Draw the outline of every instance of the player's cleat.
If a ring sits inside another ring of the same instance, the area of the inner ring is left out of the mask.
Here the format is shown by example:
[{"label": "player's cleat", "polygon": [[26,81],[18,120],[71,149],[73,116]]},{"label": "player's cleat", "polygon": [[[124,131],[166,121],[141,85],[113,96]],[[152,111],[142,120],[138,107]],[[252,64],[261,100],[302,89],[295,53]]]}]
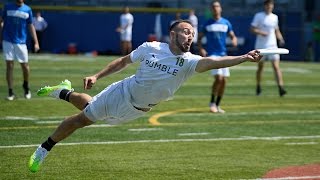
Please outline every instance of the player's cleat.
[{"label": "player's cleat", "polygon": [[26,99],[31,99],[31,92],[29,90],[28,93],[25,93],[24,96]]},{"label": "player's cleat", "polygon": [[73,90],[71,86],[71,82],[70,81],[66,79],[67,80],[62,81],[59,85],[53,86],[46,86],[39,89],[37,93],[38,96],[48,96],[53,97],[59,99],[59,97],[61,90],[66,89],[72,91],[73,91]]},{"label": "player's cleat", "polygon": [[217,106],[218,113],[222,113],[222,114],[226,112],[224,110],[219,107],[221,106]]},{"label": "player's cleat", "polygon": [[6,99],[10,101],[14,100],[15,99],[15,95],[13,94],[11,95],[9,95]]},{"label": "player's cleat", "polygon": [[29,170],[32,172],[37,172],[39,170],[40,166],[43,162],[48,153],[48,151],[44,148],[41,147],[41,144],[32,155],[30,158],[29,163]]},{"label": "player's cleat", "polygon": [[224,110],[219,107],[221,106],[218,106],[214,103],[210,103],[210,112],[215,113],[225,113],[225,111]]},{"label": "player's cleat", "polygon": [[259,96],[261,95],[262,89],[261,91],[261,86],[260,85],[256,87],[256,95]]},{"label": "player's cleat", "polygon": [[279,89],[279,93],[280,97],[282,97],[286,94],[288,93],[283,89],[281,89],[283,88]]},{"label": "player's cleat", "polygon": [[215,103],[210,103],[209,105],[210,109],[210,113],[211,112],[215,113],[218,112],[217,107]]}]

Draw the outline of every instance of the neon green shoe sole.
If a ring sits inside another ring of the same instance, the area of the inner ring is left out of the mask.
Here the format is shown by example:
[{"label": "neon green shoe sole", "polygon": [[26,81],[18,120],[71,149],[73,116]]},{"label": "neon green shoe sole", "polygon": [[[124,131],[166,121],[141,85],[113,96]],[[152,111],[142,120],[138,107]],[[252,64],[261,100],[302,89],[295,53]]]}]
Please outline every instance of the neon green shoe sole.
[{"label": "neon green shoe sole", "polygon": [[59,85],[53,86],[46,86],[41,88],[37,91],[37,95],[40,96],[50,96],[54,97],[59,96],[59,93],[62,89],[73,90],[71,86],[71,82],[69,80],[66,80],[62,81]]}]

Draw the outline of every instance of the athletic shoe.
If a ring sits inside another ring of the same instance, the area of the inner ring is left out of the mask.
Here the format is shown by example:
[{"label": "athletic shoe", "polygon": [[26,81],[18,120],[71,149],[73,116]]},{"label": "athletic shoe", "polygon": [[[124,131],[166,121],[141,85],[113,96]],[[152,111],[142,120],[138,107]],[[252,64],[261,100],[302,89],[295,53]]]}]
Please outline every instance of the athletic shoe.
[{"label": "athletic shoe", "polygon": [[32,172],[37,172],[39,170],[40,166],[44,160],[48,153],[48,151],[46,149],[41,147],[41,144],[32,155],[30,158],[29,163],[29,170]]},{"label": "athletic shoe", "polygon": [[31,99],[31,92],[29,90],[28,93],[24,94],[24,97],[27,99]]},{"label": "athletic shoe", "polygon": [[61,90],[65,89],[68,90],[73,91],[72,86],[71,88],[71,83],[70,81],[66,79],[67,80],[62,81],[59,85],[53,86],[46,86],[39,89],[37,93],[38,96],[48,96],[53,97],[59,99],[59,97]]},{"label": "athletic shoe", "polygon": [[15,99],[15,95],[13,94],[11,95],[9,95],[6,99],[10,101],[14,100]]},{"label": "athletic shoe", "polygon": [[214,103],[210,103],[210,112],[215,113],[225,113],[225,111],[224,110],[219,107],[221,106],[218,106]]},{"label": "athletic shoe", "polygon": [[215,103],[210,103],[209,106],[210,108],[210,112],[217,113],[218,111],[217,107]]},{"label": "athletic shoe", "polygon": [[259,96],[261,95],[262,89],[261,91],[261,86],[259,84],[256,88],[256,95]]},{"label": "athletic shoe", "polygon": [[283,88],[279,89],[279,93],[280,97],[282,97],[286,94],[288,93],[283,89],[281,89]]},{"label": "athletic shoe", "polygon": [[217,106],[218,113],[222,113],[222,114],[226,112],[224,110],[219,107],[221,106]]}]

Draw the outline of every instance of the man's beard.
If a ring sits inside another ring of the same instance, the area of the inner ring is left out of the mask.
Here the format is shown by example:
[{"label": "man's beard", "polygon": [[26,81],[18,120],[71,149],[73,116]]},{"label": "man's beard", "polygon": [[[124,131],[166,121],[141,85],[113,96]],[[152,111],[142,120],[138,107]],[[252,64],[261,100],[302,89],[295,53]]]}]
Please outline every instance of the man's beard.
[{"label": "man's beard", "polygon": [[178,35],[176,35],[176,39],[175,43],[178,48],[183,52],[189,52],[190,48],[188,47],[184,48],[186,47],[182,47],[184,46],[178,42]]}]

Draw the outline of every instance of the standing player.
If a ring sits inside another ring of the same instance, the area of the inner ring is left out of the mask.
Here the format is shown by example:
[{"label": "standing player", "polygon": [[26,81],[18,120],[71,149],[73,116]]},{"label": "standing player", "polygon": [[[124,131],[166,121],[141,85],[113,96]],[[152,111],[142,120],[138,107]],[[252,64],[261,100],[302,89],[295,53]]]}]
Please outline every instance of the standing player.
[{"label": "standing player", "polygon": [[[277,48],[277,38],[279,41],[280,46],[283,46],[285,43],[284,39],[279,29],[278,22],[278,16],[273,13],[272,12],[274,8],[274,0],[264,0],[264,11],[256,13],[251,24],[251,32],[257,35],[256,39],[255,48],[259,49],[262,48]],[[280,97],[285,96],[286,92],[283,86],[283,82],[282,73],[279,65],[280,63],[280,57],[278,53],[274,55],[268,55],[263,57],[263,60],[271,60],[275,75],[277,84],[279,89],[279,93]],[[256,95],[260,95],[262,91],[261,86],[261,81],[264,62],[260,60],[256,74]]]},{"label": "standing player", "polygon": [[195,10],[191,9],[189,12],[189,16],[188,19],[191,23],[193,26],[195,34],[194,37],[192,45],[190,51],[191,53],[196,54],[197,50],[197,46],[198,34],[198,19],[196,15],[195,14]]},{"label": "standing player", "polygon": [[121,14],[120,19],[120,27],[119,27],[115,30],[120,33],[121,47],[121,54],[124,55],[125,55],[131,52],[132,50],[132,28],[134,20],[133,15],[130,13],[129,8],[130,7],[124,7],[123,14]]},{"label": "standing player", "polygon": [[[39,45],[43,46],[42,45],[42,37],[45,30],[48,26],[48,24],[46,20],[41,16],[41,12],[37,11],[39,12],[36,12],[36,16],[34,17],[33,18],[33,24],[35,28],[38,41]],[[40,53],[40,51],[36,52],[39,53]],[[35,54],[35,51],[34,52]]]},{"label": "standing player", "polygon": [[40,96],[50,96],[67,101],[82,111],[78,114],[69,117],[62,122],[51,136],[43,143],[38,147],[31,157],[29,163],[29,169],[33,172],[38,171],[41,164],[48,153],[54,145],[72,134],[75,130],[92,124],[98,120],[105,120],[111,124],[117,124],[130,121],[142,116],[154,106],[163,101],[169,100],[183,83],[194,74],[204,72],[211,69],[232,66],[248,61],[258,62],[261,58],[259,52],[255,50],[241,56],[230,56],[218,58],[204,57],[194,55],[189,52],[194,35],[193,27],[189,21],[180,20],[174,23],[170,28],[170,44],[157,42],[148,42],[144,43],[128,55],[119,58],[113,61],[98,73],[94,75],[84,78],[84,89],[91,89],[97,80],[110,75],[123,69],[133,62],[140,62],[136,74],[118,82],[112,84],[97,95],[93,97],[86,94],[73,92],[70,81],[65,80],[60,84],[56,86],[48,86],[40,89],[37,94]]},{"label": "standing player", "polygon": [[35,30],[32,24],[32,11],[30,7],[24,4],[24,0],[16,0],[15,3],[10,3],[5,5],[2,12],[2,17],[0,17],[0,25],[3,21],[3,27],[0,27],[0,33],[2,36],[2,45],[3,49],[4,57],[6,61],[6,78],[8,86],[8,95],[7,100],[14,100],[15,96],[13,89],[13,79],[14,59],[18,60],[21,66],[23,73],[23,82],[24,96],[27,100],[31,98],[31,93],[29,89],[29,76],[30,70],[28,62],[28,52],[26,44],[27,34],[28,28],[30,32],[34,42],[34,48],[37,52],[39,50],[39,46]]},{"label": "standing player", "polygon": [[[199,53],[201,56],[218,57],[227,56],[226,39],[228,35],[231,39],[232,45],[237,47],[237,39],[233,30],[230,22],[226,19],[221,16],[222,9],[219,1],[214,1],[210,4],[211,8],[213,17],[206,22],[203,27],[201,32],[199,34],[198,41]],[[224,113],[225,111],[220,108],[220,102],[223,96],[225,90],[227,79],[230,75],[229,68],[225,66],[225,68],[216,69],[212,70],[212,75],[214,75],[215,81],[213,82],[211,96],[210,107],[210,111],[214,113]],[[206,47],[207,48],[203,49],[201,39],[206,35],[207,41]]]}]

